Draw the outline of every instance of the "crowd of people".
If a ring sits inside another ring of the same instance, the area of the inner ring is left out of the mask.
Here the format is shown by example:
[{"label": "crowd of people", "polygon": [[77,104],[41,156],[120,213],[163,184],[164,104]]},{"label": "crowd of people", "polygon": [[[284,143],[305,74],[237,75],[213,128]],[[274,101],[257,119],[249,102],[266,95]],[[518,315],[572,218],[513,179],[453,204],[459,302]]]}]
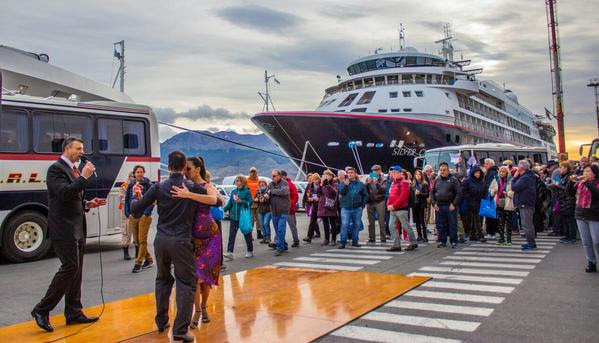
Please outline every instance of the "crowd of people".
[{"label": "crowd of people", "polygon": [[[183,156],[181,152],[175,152],[168,156],[171,175],[168,181],[154,186],[144,177],[145,169],[137,165],[122,189],[124,259],[129,260],[128,248],[132,235],[135,248],[134,274],[152,266],[153,260],[147,248],[147,239],[153,206],[158,205],[158,235],[173,235],[169,216],[189,215],[193,245],[195,274],[192,281],[177,273],[177,265],[172,259],[182,258],[168,244],[155,242],[155,255],[159,256],[157,282],[157,326],[164,331],[168,305],[160,294],[166,295],[173,283],[169,264],[174,263],[178,293],[196,292],[181,309],[191,316],[175,320],[175,329],[183,335],[183,327],[197,328],[200,318],[205,324],[211,320],[205,308],[211,287],[217,285],[220,272],[225,266],[223,260],[233,261],[237,231],[242,231],[246,247],[245,258],[252,258],[255,238],[272,249],[275,257],[288,253],[287,226],[291,233],[291,247],[300,247],[296,218],[300,201],[309,219],[307,234],[303,241],[307,244],[321,238],[321,246],[360,247],[359,233],[367,226],[368,238],[367,244],[391,241],[387,251],[402,251],[401,240],[410,242],[404,250],[414,251],[433,234],[438,248],[450,247],[454,249],[465,242],[494,240],[498,245],[512,245],[512,236],[526,237],[521,251],[535,251],[537,232],[550,230],[549,235],[563,237],[560,242],[573,245],[580,236],[587,261],[586,272],[595,272],[599,247],[599,166],[584,159],[574,163],[561,154],[559,160],[540,165],[528,159],[515,162],[506,160],[499,166],[491,159],[485,159],[483,165],[460,163],[451,166],[446,162],[441,162],[436,173],[430,165],[413,173],[398,166],[391,166],[386,175],[380,165],[372,166],[370,174],[360,177],[354,167],[308,175],[302,200],[297,187],[284,170],[271,170],[271,180],[258,177],[258,170],[252,166],[248,176],[238,175],[235,179],[235,188],[227,201],[217,192],[202,159],[198,157],[184,157],[185,167],[176,166],[170,160],[172,155]],[[179,198],[188,200],[196,205],[176,214],[161,209],[161,203],[168,203]],[[230,222],[226,250],[223,250],[222,217],[214,214],[214,207],[228,213]],[[482,212],[490,206],[491,214]],[[367,225],[362,220],[365,209]],[[429,231],[428,224],[434,224],[434,229]],[[170,224],[171,230],[160,229]]]}]

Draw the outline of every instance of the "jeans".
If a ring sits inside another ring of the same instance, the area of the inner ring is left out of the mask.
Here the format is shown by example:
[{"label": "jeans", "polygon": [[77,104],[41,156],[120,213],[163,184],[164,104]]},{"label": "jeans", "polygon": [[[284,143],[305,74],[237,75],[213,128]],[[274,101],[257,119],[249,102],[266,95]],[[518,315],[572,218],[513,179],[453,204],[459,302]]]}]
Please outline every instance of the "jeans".
[{"label": "jeans", "polygon": [[449,205],[438,205],[439,210],[435,212],[436,226],[438,234],[438,242],[441,243],[446,244],[448,235],[449,235],[451,244],[457,244],[458,240],[457,235],[457,210],[452,211],[449,209]]},{"label": "jeans", "polygon": [[276,233],[276,239],[277,251],[281,252],[288,249],[288,246],[285,240],[286,230],[286,226],[288,219],[288,214],[282,214],[278,216],[272,216],[273,227]]},{"label": "jeans", "polygon": [[584,250],[585,255],[588,261],[593,263],[597,263],[597,254],[599,254],[599,221],[580,220],[576,220],[582,243]]},{"label": "jeans", "polygon": [[409,239],[411,244],[416,244],[416,239],[414,233],[410,224],[409,215],[409,210],[400,210],[396,211],[390,211],[390,229],[394,247],[400,247],[401,237],[399,229],[397,227],[397,221],[401,224],[402,229],[407,231]]},{"label": "jeans", "polygon": [[[349,230],[351,234],[352,244],[357,244],[358,242],[359,229],[361,221],[362,213],[363,208],[359,207],[360,208],[351,209],[341,208],[341,244],[344,245],[347,243],[348,235]],[[352,225],[350,225],[350,221],[353,221]]]},{"label": "jeans", "polygon": [[[231,254],[234,250],[235,241],[238,229],[239,229],[239,221],[234,220],[230,220],[229,238],[228,241],[227,252],[231,252]],[[248,252],[253,252],[252,234],[251,232],[243,236],[244,237]]]},{"label": "jeans", "polygon": [[533,221],[534,207],[519,207],[519,211],[521,222],[521,226],[525,233],[527,242],[528,245],[533,247],[536,246],[535,235],[536,237]]},{"label": "jeans", "polygon": [[260,216],[262,231],[263,236],[267,239],[270,239],[271,234],[270,231],[270,222],[272,218],[272,216],[271,212],[266,212],[268,213],[261,213]]},{"label": "jeans", "polygon": [[577,238],[577,226],[575,218],[572,216],[562,215],[562,225],[563,223],[564,232],[566,236],[565,238],[569,240],[574,240],[574,242]]}]

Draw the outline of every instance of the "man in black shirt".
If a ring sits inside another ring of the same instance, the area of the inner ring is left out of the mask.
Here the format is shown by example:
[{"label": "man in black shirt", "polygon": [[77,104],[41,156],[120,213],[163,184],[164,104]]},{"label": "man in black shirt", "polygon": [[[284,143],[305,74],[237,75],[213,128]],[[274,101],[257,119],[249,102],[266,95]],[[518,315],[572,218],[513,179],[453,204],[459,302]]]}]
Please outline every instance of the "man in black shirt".
[{"label": "man in black shirt", "polygon": [[[196,280],[194,264],[194,247],[192,241],[192,226],[197,206],[197,202],[190,199],[172,198],[171,193],[173,186],[181,187],[185,185],[190,191],[201,194],[206,194],[206,190],[202,187],[184,179],[183,171],[186,165],[186,157],[182,152],[176,151],[169,154],[168,168],[170,172],[169,179],[154,185],[141,197],[141,188],[134,188],[135,198],[131,204],[131,211],[137,212],[156,202],[158,215],[157,233],[154,242],[154,250],[156,257],[157,271],[155,292],[157,313],[155,319],[159,331],[163,332],[169,325],[168,313],[169,299],[174,281],[176,280],[176,298],[177,312],[173,329],[173,341],[193,342],[194,337],[186,333],[190,322],[193,309]],[[174,265],[175,277],[171,273],[171,265]]]}]

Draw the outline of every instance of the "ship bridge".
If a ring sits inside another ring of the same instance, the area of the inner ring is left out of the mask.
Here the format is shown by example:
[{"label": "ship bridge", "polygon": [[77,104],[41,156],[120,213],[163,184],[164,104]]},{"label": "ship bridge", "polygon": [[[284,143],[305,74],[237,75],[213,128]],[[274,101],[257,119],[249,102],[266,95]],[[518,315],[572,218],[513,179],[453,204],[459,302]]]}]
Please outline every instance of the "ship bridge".
[{"label": "ship bridge", "polygon": [[408,47],[403,50],[395,52],[370,55],[356,60],[350,63],[347,69],[349,75],[351,76],[357,74],[383,69],[407,67],[425,67],[429,66],[436,67],[447,67],[448,61],[438,56],[425,53],[420,53],[414,48]]}]

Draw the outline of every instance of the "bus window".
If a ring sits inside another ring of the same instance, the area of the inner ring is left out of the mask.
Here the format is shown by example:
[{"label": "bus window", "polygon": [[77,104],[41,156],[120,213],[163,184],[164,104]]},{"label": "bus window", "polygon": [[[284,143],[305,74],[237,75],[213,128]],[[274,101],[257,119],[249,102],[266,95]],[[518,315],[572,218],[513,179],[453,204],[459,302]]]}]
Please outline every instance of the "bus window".
[{"label": "bus window", "polygon": [[27,112],[4,108],[4,109],[0,111],[0,152],[28,152],[29,132],[29,125]]},{"label": "bus window", "polygon": [[544,153],[534,153],[533,156],[533,160],[535,163],[544,164],[547,162],[546,154]]},{"label": "bus window", "polygon": [[482,166],[484,165],[484,161],[487,157],[488,159],[488,152],[484,151],[476,151],[474,152],[480,166]]},{"label": "bus window", "polygon": [[143,122],[139,121],[134,121],[115,119],[105,119],[103,118],[98,120],[98,128],[99,148],[102,153],[114,154],[137,155],[144,155],[146,151],[145,138],[145,126]]},{"label": "bus window", "polygon": [[502,153],[498,151],[490,151],[488,152],[489,158],[493,159],[493,161],[497,164],[498,164],[503,161],[502,157]]},{"label": "bus window", "polygon": [[433,168],[433,170],[437,170],[438,168],[439,158],[438,160],[439,154],[438,152],[426,152],[425,155],[425,165],[431,165]]},{"label": "bus window", "polygon": [[92,149],[93,126],[92,121],[89,117],[76,115],[41,112],[35,111],[33,114],[33,147],[35,152],[42,153],[62,153],[62,144],[65,139],[69,137],[76,137],[82,139],[84,143],[84,149],[86,153],[90,153]]}]

